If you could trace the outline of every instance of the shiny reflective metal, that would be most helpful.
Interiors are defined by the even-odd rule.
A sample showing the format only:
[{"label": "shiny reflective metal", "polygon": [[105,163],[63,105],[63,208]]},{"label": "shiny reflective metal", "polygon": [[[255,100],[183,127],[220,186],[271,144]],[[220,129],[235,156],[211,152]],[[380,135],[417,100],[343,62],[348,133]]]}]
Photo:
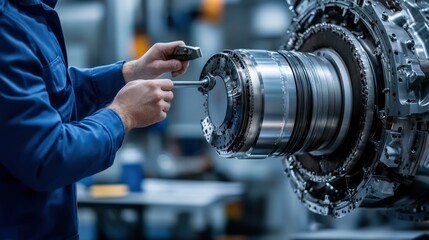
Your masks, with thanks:
[{"label": "shiny reflective metal", "polygon": [[[213,113],[211,106],[218,105],[219,99],[212,98],[213,92],[208,92],[206,103],[208,113],[203,125],[204,135],[211,145],[216,148],[220,155],[230,157],[263,158],[269,156],[287,155],[304,152],[310,152],[316,155],[323,155],[333,152],[345,136],[345,132],[350,121],[350,115],[352,100],[350,96],[351,90],[351,85],[347,70],[338,55],[329,49],[321,49],[316,54],[282,51],[275,52],[262,50],[250,50],[241,49],[233,51],[226,51],[211,58],[201,74],[203,79],[210,75],[219,78],[218,82],[224,82],[220,91],[224,91],[224,95],[227,99],[224,111]],[[248,111],[238,111],[235,107],[239,104]],[[240,66],[244,69],[224,69],[229,66]],[[232,64],[223,64],[226,60]]]},{"label": "shiny reflective metal", "polygon": [[289,1],[294,19],[284,36],[285,42],[278,51],[240,49],[223,51],[211,57],[203,68],[200,78],[212,77],[216,79],[218,88],[205,92],[205,117],[201,123],[206,140],[222,157],[259,158],[284,156],[285,171],[298,198],[308,209],[318,214],[342,217],[358,207],[384,208],[400,219],[413,220],[429,220],[429,54],[429,1],[410,0],[378,1],[361,0],[357,1],[333,0],[319,1],[300,0]]}]

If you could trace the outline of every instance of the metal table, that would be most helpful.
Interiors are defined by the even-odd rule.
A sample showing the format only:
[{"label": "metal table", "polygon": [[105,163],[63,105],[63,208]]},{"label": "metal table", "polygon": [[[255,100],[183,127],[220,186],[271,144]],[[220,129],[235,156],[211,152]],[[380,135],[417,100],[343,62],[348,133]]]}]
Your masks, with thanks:
[{"label": "metal table", "polygon": [[97,233],[98,239],[104,239],[106,237],[103,231],[102,217],[104,212],[108,209],[115,209],[117,210],[130,209],[136,212],[137,219],[136,224],[137,228],[135,238],[138,239],[143,239],[145,235],[143,226],[144,218],[143,213],[147,207],[159,206],[166,208],[177,209],[184,212],[194,211],[196,209],[206,209],[216,204],[225,204],[239,198],[243,192],[243,187],[241,183],[236,183],[209,181],[168,180],[158,179],[144,179],[142,183],[143,192],[131,192],[127,195],[122,197],[94,198],[87,192],[78,192],[77,199],[79,208],[90,208],[94,210],[97,216]]}]

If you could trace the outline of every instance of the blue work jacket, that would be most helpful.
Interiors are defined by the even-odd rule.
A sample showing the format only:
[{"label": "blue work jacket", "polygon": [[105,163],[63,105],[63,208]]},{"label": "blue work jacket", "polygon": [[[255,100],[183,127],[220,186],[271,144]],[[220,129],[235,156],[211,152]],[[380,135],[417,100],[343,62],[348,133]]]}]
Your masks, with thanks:
[{"label": "blue work jacket", "polygon": [[0,239],[77,239],[77,208],[74,183],[82,178],[101,171],[112,165],[116,151],[122,143],[125,131],[122,121],[114,111],[104,108],[114,97],[121,87],[125,84],[122,73],[123,62],[91,69],[68,68],[66,52],[60,23],[57,13],[53,10],[57,0],[0,0]]}]

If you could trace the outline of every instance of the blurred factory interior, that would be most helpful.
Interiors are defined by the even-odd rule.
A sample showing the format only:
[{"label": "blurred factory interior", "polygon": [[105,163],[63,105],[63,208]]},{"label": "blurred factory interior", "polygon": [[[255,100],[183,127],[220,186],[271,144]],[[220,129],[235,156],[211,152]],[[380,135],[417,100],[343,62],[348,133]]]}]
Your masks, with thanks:
[{"label": "blurred factory interior", "polygon": [[[235,190],[230,196],[220,197],[205,205],[189,204],[184,207],[179,204],[148,204],[142,208],[101,208],[95,204],[79,204],[80,239],[135,239],[141,237],[148,239],[299,239],[298,234],[334,230],[340,234],[344,231],[374,230],[379,231],[427,229],[425,224],[397,220],[384,215],[382,211],[370,209],[358,209],[340,219],[316,215],[303,206],[293,192],[283,171],[285,167],[279,157],[257,160],[243,160],[220,158],[206,142],[202,133],[200,123],[203,117],[203,95],[194,89],[176,89],[174,101],[167,120],[149,127],[132,131],[128,135],[111,168],[101,173],[81,181],[77,192],[87,192],[95,185],[128,183],[131,191],[164,191],[162,197],[174,201],[177,195],[179,201],[192,201],[204,194],[211,195],[224,185],[215,186],[197,185],[201,182],[215,184],[232,183],[224,186]],[[89,67],[140,57],[153,43],[181,40],[192,46],[200,46],[204,57],[191,62],[188,72],[174,80],[198,81],[202,68],[209,57],[222,50],[240,48],[277,50],[281,44],[282,37],[291,20],[288,7],[285,0],[90,0],[60,0],[57,9],[63,25],[70,66]],[[142,186],[130,183],[130,178],[136,178],[142,181]],[[132,165],[137,165],[139,170],[131,169]],[[118,201],[122,198],[111,198]]]}]

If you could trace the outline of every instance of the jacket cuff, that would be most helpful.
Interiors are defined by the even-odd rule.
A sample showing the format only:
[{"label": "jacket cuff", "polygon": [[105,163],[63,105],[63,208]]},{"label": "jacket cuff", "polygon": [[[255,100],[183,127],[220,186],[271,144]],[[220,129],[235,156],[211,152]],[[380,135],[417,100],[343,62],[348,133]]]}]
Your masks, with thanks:
[{"label": "jacket cuff", "polygon": [[99,110],[90,117],[92,121],[99,123],[106,131],[110,137],[111,143],[111,156],[115,156],[116,152],[121,146],[125,136],[125,126],[122,121],[120,117],[116,112],[111,109],[104,108]]}]

